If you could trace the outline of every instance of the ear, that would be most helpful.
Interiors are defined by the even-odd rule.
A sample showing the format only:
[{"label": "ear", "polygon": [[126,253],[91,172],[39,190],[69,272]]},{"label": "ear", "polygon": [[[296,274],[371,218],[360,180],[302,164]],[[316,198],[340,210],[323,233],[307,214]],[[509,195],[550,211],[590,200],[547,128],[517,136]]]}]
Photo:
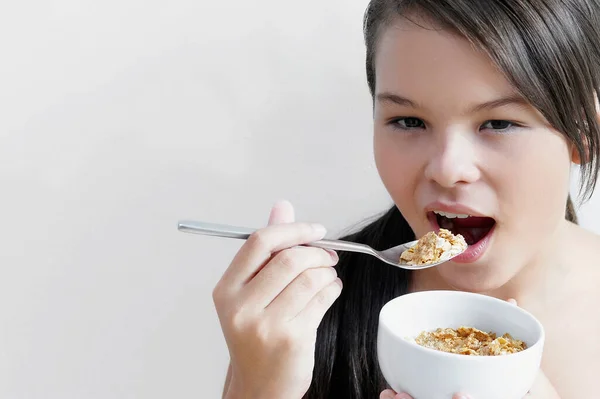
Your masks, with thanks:
[{"label": "ear", "polygon": [[[574,144],[571,144],[571,159],[573,163],[580,165],[585,162],[581,159],[579,152]],[[600,124],[600,102],[597,93],[594,94],[595,99],[596,117],[599,124]],[[583,136],[584,142],[584,149],[586,154],[589,154],[589,144],[587,138]]]},{"label": "ear", "polygon": [[[583,160],[580,153],[577,148],[577,146],[574,142],[570,142],[571,160],[574,164],[581,165],[585,163],[585,160]],[[582,135],[581,139],[583,140],[584,152],[584,154],[589,154],[589,145],[587,137],[586,137]]]},{"label": "ear", "polygon": [[571,143],[573,144],[570,144],[571,150],[571,160],[574,164],[581,165],[582,163],[581,157],[577,148],[575,144]]}]

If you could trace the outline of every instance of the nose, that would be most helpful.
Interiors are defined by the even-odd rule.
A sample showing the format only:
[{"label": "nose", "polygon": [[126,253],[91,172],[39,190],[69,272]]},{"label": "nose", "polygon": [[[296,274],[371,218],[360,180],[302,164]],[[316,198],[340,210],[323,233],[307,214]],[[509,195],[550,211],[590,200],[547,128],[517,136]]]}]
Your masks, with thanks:
[{"label": "nose", "polygon": [[458,185],[477,181],[480,177],[480,170],[477,164],[476,138],[458,131],[450,131],[436,135],[436,141],[431,149],[430,156],[425,171],[425,177],[429,180],[433,181],[445,188],[452,188]]}]

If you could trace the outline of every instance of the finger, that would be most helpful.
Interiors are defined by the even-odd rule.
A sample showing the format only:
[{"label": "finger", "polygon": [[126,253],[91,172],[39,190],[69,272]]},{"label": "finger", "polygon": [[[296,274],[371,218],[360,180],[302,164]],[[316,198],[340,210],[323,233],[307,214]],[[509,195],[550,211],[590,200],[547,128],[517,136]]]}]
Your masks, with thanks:
[{"label": "finger", "polygon": [[531,388],[525,398],[536,398],[553,399],[557,399],[560,397],[558,393],[552,384],[542,370],[540,370],[537,375]]},{"label": "finger", "polygon": [[324,288],[316,294],[294,320],[296,322],[301,326],[316,331],[328,309],[332,306],[335,301],[340,295],[342,291],[342,282],[338,277],[335,281]]},{"label": "finger", "polygon": [[455,394],[453,397],[453,399],[471,399],[473,398],[469,395],[458,393],[460,394]]},{"label": "finger", "polygon": [[401,393],[394,396],[394,399],[414,399],[409,394],[405,393]]},{"label": "finger", "polygon": [[236,255],[228,268],[224,273],[220,283],[232,290],[238,290],[248,283],[270,259],[272,255],[287,248],[293,247],[319,240],[325,236],[326,232],[324,226],[305,223],[292,223],[269,226],[254,232],[242,246]]},{"label": "finger", "polygon": [[516,299],[512,298],[510,298],[506,301],[514,305],[517,305],[517,303]]},{"label": "finger", "polygon": [[[311,268],[329,268],[338,262],[326,251],[319,248],[309,247],[295,247],[286,249],[276,254],[273,258],[247,285],[244,289],[243,300],[247,303],[252,303],[254,307],[263,310],[291,284],[294,280],[299,279],[299,283],[294,291],[298,295],[302,289],[306,290],[309,284],[312,289],[324,282],[312,279],[327,278],[323,271],[313,271],[308,274],[304,273]],[[287,299],[288,307],[293,299],[288,296]],[[336,279],[329,276],[329,283]],[[312,292],[310,297],[314,296],[318,290]],[[300,311],[298,309],[294,315]]]},{"label": "finger", "polygon": [[387,390],[382,391],[379,398],[382,399],[394,399],[396,395],[395,391],[394,391],[390,389],[385,389]]},{"label": "finger", "polygon": [[279,319],[290,320],[296,317],[306,306],[317,293],[335,281],[337,277],[337,271],[332,267],[318,267],[308,269],[297,276],[266,308],[272,317]]},{"label": "finger", "polygon": [[293,223],[295,220],[295,214],[293,206],[290,202],[285,200],[280,201],[276,202],[271,210],[268,222],[268,225],[282,224],[287,223]]}]

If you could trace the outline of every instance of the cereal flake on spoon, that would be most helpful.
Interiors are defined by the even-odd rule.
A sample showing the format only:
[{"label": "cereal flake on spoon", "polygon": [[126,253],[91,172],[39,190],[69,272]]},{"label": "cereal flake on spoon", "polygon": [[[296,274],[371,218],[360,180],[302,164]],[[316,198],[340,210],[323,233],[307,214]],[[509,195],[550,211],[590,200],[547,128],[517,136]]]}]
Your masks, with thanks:
[{"label": "cereal flake on spoon", "polygon": [[402,253],[399,259],[409,265],[424,265],[446,260],[462,252],[467,248],[467,244],[463,236],[459,234],[455,235],[450,231],[442,228],[437,233],[432,231],[420,238],[416,244]]}]

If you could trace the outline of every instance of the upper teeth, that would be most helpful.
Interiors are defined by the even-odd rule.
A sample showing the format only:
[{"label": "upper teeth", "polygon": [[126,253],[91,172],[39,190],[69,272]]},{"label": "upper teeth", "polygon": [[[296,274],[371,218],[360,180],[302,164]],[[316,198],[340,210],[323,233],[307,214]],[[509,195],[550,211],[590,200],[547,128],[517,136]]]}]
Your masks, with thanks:
[{"label": "upper teeth", "polygon": [[466,218],[470,217],[470,215],[464,214],[457,214],[439,211],[434,211],[434,213],[435,213],[450,219],[455,218]]}]

